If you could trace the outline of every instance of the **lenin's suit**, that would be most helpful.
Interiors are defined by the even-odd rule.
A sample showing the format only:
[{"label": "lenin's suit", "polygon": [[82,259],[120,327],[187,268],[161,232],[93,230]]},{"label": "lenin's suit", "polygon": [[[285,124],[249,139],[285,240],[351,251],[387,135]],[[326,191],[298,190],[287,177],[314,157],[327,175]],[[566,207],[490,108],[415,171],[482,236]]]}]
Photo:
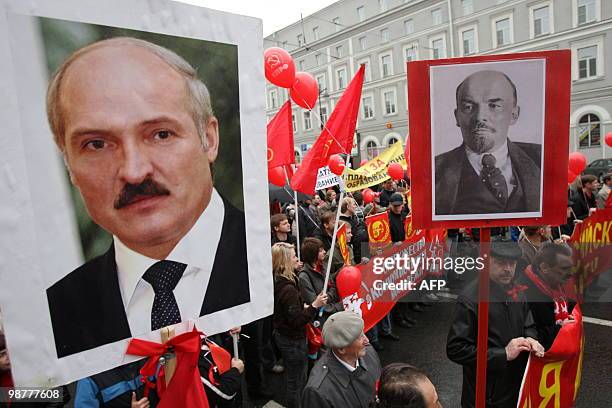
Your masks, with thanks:
[{"label": "lenin's suit", "polygon": [[[47,289],[47,294],[58,358],[66,356],[127,338],[132,337],[123,303],[119,285],[113,244],[110,249],[104,254],[91,260],[75,270]],[[222,229],[210,278],[200,313],[200,317],[250,301],[244,213],[231,205],[228,201],[224,200],[225,210]]]},{"label": "lenin's suit", "polygon": [[508,142],[508,152],[512,167],[513,177],[517,184],[504,205],[497,200],[490,191],[482,182],[467,158],[464,144],[458,147],[435,157],[435,215],[442,215],[529,212],[539,211],[540,195],[541,144]]}]

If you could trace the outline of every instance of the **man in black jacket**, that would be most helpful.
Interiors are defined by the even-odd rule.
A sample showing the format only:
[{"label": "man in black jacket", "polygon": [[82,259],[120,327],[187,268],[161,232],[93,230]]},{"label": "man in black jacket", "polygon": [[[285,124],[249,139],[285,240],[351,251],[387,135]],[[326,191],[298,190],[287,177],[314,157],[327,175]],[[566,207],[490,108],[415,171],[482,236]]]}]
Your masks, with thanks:
[{"label": "man in black jacket", "polygon": [[572,250],[568,245],[549,242],[544,244],[536,254],[533,263],[526,268],[521,282],[525,284],[527,288],[525,294],[534,319],[540,342],[548,350],[552,345],[561,327],[566,324],[573,321],[571,313],[575,302],[570,302],[563,288],[565,283],[571,276],[573,264],[572,257]]},{"label": "man in black jacket", "polygon": [[[486,393],[486,408],[516,408],[518,395],[529,352],[534,352],[539,357],[543,356],[544,349],[537,340],[537,332],[528,306],[518,287],[512,285],[517,261],[521,256],[521,250],[515,242],[499,240],[491,244],[489,313]],[[461,403],[462,408],[471,408],[475,406],[477,341],[478,323],[478,285],[474,282],[467,287],[458,300],[456,315],[450,329],[447,341],[447,356],[453,361],[463,366],[463,381]]]}]

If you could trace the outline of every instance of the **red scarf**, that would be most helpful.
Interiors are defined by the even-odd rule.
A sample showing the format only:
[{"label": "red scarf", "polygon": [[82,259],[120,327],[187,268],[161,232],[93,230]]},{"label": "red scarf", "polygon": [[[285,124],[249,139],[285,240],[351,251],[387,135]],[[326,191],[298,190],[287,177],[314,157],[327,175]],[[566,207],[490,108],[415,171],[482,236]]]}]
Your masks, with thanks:
[{"label": "red scarf", "polygon": [[519,294],[525,291],[528,287],[525,285],[517,284],[510,289],[506,291],[507,295],[508,295],[514,300],[512,301],[517,301],[518,299]]},{"label": "red scarf", "polygon": [[552,300],[554,304],[555,321],[557,324],[569,318],[569,310],[565,292],[561,286],[556,289],[552,288],[537,275],[533,270],[530,264],[524,271],[525,274],[543,294],[547,295]]}]

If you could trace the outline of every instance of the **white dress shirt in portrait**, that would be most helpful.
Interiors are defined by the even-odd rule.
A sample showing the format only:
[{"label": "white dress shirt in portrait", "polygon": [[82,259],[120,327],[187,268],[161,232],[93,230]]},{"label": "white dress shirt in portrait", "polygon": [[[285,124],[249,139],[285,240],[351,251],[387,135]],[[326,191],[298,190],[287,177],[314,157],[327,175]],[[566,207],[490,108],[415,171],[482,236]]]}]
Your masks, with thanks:
[{"label": "white dress shirt in portrait", "polygon": [[468,160],[479,177],[482,170],[482,157],[486,154],[491,154],[496,158],[495,166],[500,170],[506,181],[508,189],[508,198],[517,184],[513,176],[511,161],[509,155],[507,142],[493,152],[478,153],[474,152],[466,145],[465,147]]},{"label": "white dress shirt in portrait", "polygon": [[[225,211],[223,200],[214,188],[209,204],[192,228],[179,242],[165,260],[183,263],[187,265],[182,277],[174,290],[174,295],[178,305],[182,320],[194,319],[199,317],[215,259],[211,254],[215,254],[221,234]],[[134,337],[151,331],[151,312],[155,294],[151,285],[141,278],[145,271],[157,261],[129,249],[114,235],[115,256],[120,289],[131,333]]]}]

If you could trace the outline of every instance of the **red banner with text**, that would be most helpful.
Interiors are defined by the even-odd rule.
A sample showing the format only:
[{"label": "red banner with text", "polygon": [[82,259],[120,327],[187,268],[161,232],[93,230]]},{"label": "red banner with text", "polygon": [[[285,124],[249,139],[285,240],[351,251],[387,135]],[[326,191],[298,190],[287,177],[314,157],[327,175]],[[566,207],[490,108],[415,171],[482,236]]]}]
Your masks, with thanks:
[{"label": "red banner with text", "polygon": [[580,385],[583,354],[584,350],[584,341],[582,315],[579,305],[576,305],[572,313],[575,321],[564,325],[559,332],[553,344],[543,357],[539,358],[531,354],[524,376],[519,397],[517,408],[547,408],[570,407],[574,406]]}]

